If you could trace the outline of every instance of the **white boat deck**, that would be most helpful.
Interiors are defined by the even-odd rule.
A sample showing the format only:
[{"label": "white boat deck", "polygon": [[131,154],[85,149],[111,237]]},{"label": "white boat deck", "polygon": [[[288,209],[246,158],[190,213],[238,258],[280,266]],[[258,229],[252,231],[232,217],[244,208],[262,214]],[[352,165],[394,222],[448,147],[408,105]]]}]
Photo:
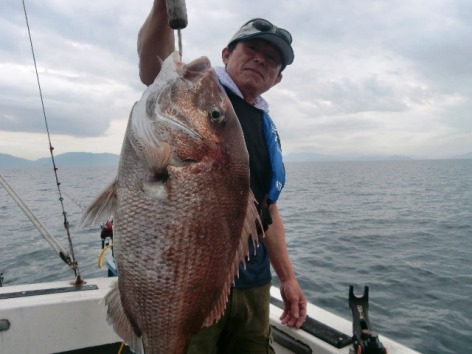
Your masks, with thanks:
[{"label": "white boat deck", "polygon": [[[116,278],[98,278],[87,280],[81,291],[53,292],[48,293],[46,289],[62,289],[71,290],[71,284],[64,281],[36,284],[0,287],[0,352],[4,354],[30,353],[41,354],[57,353],[80,349],[86,347],[93,347],[121,341],[106,321],[106,310],[102,300]],[[301,347],[300,351],[287,350],[280,343],[276,343],[276,354],[284,354],[298,352],[324,354],[339,353],[348,354],[352,345],[339,349],[313,336],[302,330],[294,330],[282,325],[278,319],[282,313],[281,309],[271,304],[271,323],[276,332],[293,341]],[[352,324],[348,321],[309,303],[308,308],[309,316],[335,329],[348,335],[352,335]],[[416,352],[398,343],[380,335],[380,340],[388,350],[388,354],[404,354]],[[273,297],[280,299],[278,288],[272,288],[271,292]],[[10,328],[1,330],[5,326]]]}]

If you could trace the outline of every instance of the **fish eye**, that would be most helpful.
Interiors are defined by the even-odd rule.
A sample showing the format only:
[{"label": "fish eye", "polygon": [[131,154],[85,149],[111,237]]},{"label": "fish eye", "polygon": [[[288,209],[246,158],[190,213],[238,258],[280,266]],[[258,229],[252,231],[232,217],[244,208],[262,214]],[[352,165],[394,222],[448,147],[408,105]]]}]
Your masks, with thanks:
[{"label": "fish eye", "polygon": [[223,110],[218,106],[214,105],[210,107],[208,111],[209,117],[211,121],[212,122],[216,124],[221,124],[225,122],[225,115]]}]

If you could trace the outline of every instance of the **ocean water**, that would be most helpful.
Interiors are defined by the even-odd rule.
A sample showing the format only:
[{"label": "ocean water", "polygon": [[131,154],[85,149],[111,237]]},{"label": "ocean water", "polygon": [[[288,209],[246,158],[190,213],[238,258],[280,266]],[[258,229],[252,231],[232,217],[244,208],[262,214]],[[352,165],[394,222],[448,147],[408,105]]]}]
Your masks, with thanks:
[{"label": "ocean water", "polygon": [[[347,301],[349,285],[354,285],[356,294],[361,294],[365,285],[369,285],[370,321],[377,331],[398,341],[423,353],[471,353],[472,342],[472,160],[431,160],[425,161],[320,162],[287,164],[287,186],[278,204],[285,224],[288,248],[300,283],[311,302],[350,320],[351,316]],[[59,258],[5,191],[0,186],[0,272],[4,272],[4,286],[73,278],[73,273]],[[75,228],[83,209],[115,176],[116,167],[61,169],[58,172],[71,231],[75,255],[84,279],[106,275],[106,270],[96,267],[100,249],[99,224],[83,230]],[[0,171],[39,219],[64,248],[68,247],[55,179],[51,169],[16,169]]]}]

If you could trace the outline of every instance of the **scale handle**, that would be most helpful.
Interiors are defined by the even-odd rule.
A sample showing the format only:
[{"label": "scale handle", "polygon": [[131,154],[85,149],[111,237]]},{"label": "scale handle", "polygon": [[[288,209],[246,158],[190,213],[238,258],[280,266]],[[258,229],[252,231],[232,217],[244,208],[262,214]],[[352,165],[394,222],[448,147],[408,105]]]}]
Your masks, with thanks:
[{"label": "scale handle", "polygon": [[167,12],[168,18],[168,22],[170,27],[175,30],[182,29],[186,27],[188,23],[187,17],[187,13],[185,0],[166,0]]}]

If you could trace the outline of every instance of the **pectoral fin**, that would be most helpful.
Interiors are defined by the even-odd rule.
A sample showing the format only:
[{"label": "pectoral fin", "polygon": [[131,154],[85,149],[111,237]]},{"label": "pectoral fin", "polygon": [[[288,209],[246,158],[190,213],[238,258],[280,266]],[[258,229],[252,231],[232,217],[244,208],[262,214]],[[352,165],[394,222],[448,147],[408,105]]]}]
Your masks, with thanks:
[{"label": "pectoral fin", "polygon": [[98,222],[100,223],[110,218],[113,214],[116,208],[116,181],[113,181],[95,200],[84,212],[79,223],[80,226],[85,226],[93,224]]},{"label": "pectoral fin", "polygon": [[131,117],[127,131],[127,136],[132,147],[138,157],[148,169],[151,174],[159,175],[165,171],[171,159],[171,150],[169,144],[166,142],[161,141],[155,136],[154,127],[146,113],[147,111],[138,103],[132,108]]}]

